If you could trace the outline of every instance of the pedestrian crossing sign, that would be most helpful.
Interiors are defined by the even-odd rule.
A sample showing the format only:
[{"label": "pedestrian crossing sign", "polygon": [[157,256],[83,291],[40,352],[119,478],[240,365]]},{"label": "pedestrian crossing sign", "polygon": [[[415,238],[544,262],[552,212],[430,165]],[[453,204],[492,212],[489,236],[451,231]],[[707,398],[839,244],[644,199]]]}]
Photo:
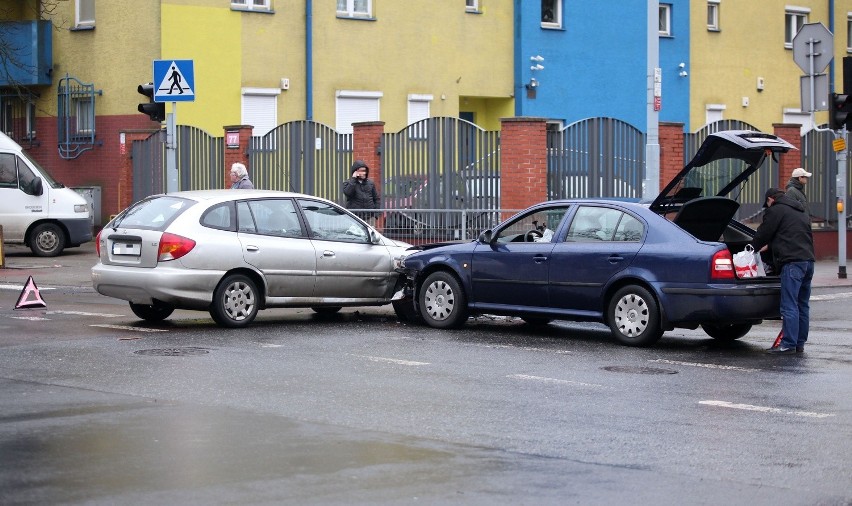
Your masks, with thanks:
[{"label": "pedestrian crossing sign", "polygon": [[193,60],[153,60],[154,102],[182,102],[195,101]]}]

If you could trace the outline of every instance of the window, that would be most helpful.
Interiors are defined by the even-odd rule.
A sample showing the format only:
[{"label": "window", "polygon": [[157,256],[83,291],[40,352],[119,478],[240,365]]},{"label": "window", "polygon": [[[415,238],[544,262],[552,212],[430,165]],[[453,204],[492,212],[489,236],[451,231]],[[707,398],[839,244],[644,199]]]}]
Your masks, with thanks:
[{"label": "window", "polygon": [[17,182],[16,159],[15,155],[7,153],[0,153],[0,188],[17,188]]},{"label": "window", "polygon": [[479,12],[479,0],[465,0],[465,5],[467,13],[468,12]]},{"label": "window", "polygon": [[265,11],[271,11],[271,0],[231,0],[231,8],[235,10],[242,10]]},{"label": "window", "polygon": [[88,98],[79,98],[75,100],[76,130],[77,134],[92,134],[94,131],[94,120],[95,116],[94,111],[94,104],[92,100]]},{"label": "window", "polygon": [[577,211],[568,230],[566,241],[575,242],[614,241],[639,241],[643,231],[642,223],[633,217],[614,209],[586,206],[581,206]]},{"label": "window", "polygon": [[672,36],[671,21],[671,10],[672,6],[668,4],[664,4],[660,3],[659,6],[659,36]]},{"label": "window", "polygon": [[720,5],[718,0],[709,0],[707,4],[707,29],[710,31],[719,31],[719,19]]},{"label": "window", "polygon": [[338,208],[321,202],[301,199],[299,203],[310,228],[310,232],[313,239],[360,243],[369,243],[370,239],[366,227],[353,217]]},{"label": "window", "polygon": [[380,121],[380,98],[384,95],[380,92],[369,92],[341,90],[336,93],[336,131],[341,134],[349,134],[353,133],[352,123],[372,121]]},{"label": "window", "polygon": [[303,236],[301,227],[293,201],[289,199],[270,199],[251,201],[248,203],[256,225],[257,233],[267,235],[298,238]]},{"label": "window", "polygon": [[75,23],[75,28],[93,28],[95,25],[95,0],[76,0],[75,11],[76,22]]},{"label": "window", "polygon": [[541,26],[544,28],[562,28],[562,0],[542,0],[541,9]]},{"label": "window", "polygon": [[726,108],[725,104],[707,104],[705,109],[706,113],[706,120],[705,124],[708,124],[723,120],[723,113]]},{"label": "window", "polygon": [[372,18],[372,0],[337,0],[337,15],[341,17],[364,18]]},{"label": "window", "polygon": [[852,52],[852,12],[847,13],[847,38],[846,36],[847,42],[846,44],[847,48],[847,52]]},{"label": "window", "polygon": [[533,212],[519,217],[502,229],[496,239],[497,243],[523,243],[550,242],[562,219],[570,208],[566,206],[559,206]]},{"label": "window", "polygon": [[[430,103],[433,98],[433,95],[419,95],[413,94],[408,96],[408,124],[412,125],[430,117]],[[409,137],[417,139],[426,139],[425,123],[420,123],[409,130]]]},{"label": "window", "polygon": [[788,7],[787,11],[785,13],[785,47],[792,48],[792,40],[804,24],[808,22],[808,9],[792,9]]},{"label": "window", "polygon": [[281,94],[281,90],[277,88],[242,88],[241,112],[242,124],[250,125],[254,125],[253,136],[261,136],[265,135],[278,126],[277,113],[277,97]]}]

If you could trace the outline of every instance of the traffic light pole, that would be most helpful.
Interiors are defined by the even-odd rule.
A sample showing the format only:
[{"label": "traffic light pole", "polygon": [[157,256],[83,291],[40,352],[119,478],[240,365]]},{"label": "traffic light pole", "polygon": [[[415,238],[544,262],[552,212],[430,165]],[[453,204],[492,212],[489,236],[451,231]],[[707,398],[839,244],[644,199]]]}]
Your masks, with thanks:
[{"label": "traffic light pole", "polygon": [[172,112],[167,114],[166,139],[166,192],[171,193],[179,190],[178,181],[178,174],[176,160],[176,102],[172,102]]},{"label": "traffic light pole", "polygon": [[840,137],[843,141],[844,149],[837,152],[836,188],[837,198],[837,213],[838,219],[837,223],[838,233],[838,279],[847,279],[846,268],[846,237],[847,233],[846,212],[846,198],[847,194],[846,185],[846,178],[847,156],[848,152],[847,145],[847,130],[845,124],[840,131]]}]

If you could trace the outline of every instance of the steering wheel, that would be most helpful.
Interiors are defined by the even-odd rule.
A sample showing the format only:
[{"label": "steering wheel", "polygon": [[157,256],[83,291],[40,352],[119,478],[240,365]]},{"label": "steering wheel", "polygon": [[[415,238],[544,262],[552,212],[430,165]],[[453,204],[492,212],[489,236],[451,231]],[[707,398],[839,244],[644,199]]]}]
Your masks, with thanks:
[{"label": "steering wheel", "polygon": [[539,238],[543,237],[543,233],[540,231],[536,229],[532,229],[528,231],[524,234],[525,242],[535,242],[536,239]]}]

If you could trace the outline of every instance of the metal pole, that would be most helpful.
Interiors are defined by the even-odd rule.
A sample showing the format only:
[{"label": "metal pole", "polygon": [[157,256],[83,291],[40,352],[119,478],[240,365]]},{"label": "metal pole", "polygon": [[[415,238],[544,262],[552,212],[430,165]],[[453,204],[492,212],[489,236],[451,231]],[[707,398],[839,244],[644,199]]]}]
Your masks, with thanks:
[{"label": "metal pole", "polygon": [[167,114],[166,151],[166,177],[167,181],[166,192],[169,193],[179,191],[177,167],[176,162],[176,102],[172,102],[172,112]]},{"label": "metal pole", "polygon": [[660,164],[659,124],[659,114],[655,107],[655,89],[658,84],[655,79],[662,74],[659,68],[659,0],[649,0],[647,15],[647,80],[646,129],[645,176],[643,183],[643,198],[655,198],[659,192]]},{"label": "metal pole", "polygon": [[837,153],[837,172],[836,181],[837,203],[838,218],[837,222],[838,232],[838,279],[847,279],[846,270],[846,234],[847,230],[846,219],[846,197],[847,193],[846,189],[847,153],[847,130],[845,124],[840,133],[841,137],[844,142],[844,149]]}]

